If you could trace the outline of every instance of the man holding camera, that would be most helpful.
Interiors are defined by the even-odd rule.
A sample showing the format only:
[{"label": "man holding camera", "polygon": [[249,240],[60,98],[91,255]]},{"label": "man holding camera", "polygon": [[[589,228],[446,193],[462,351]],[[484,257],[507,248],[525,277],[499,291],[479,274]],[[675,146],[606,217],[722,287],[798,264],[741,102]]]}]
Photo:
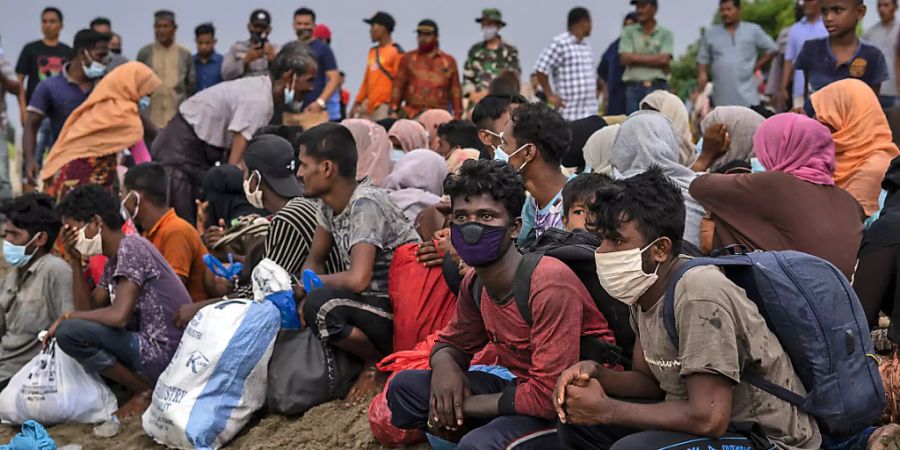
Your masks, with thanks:
[{"label": "man holding camera", "polygon": [[225,56],[222,66],[222,77],[224,81],[240,78],[244,76],[267,75],[269,63],[276,55],[277,49],[269,42],[268,37],[271,32],[271,15],[265,9],[256,9],[251,14],[248,29],[250,36],[249,40],[239,41],[233,45]]}]

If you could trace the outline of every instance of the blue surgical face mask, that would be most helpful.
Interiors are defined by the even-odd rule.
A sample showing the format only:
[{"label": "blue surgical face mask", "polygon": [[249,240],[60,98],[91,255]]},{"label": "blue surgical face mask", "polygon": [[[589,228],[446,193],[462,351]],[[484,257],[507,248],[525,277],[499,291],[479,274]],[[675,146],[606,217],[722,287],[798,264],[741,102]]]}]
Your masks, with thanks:
[{"label": "blue surgical face mask", "polygon": [[766,168],[762,165],[758,159],[754,157],[750,159],[751,168],[751,172],[754,173],[759,173],[766,172]]},{"label": "blue surgical face mask", "polygon": [[[105,74],[106,69],[105,65],[96,61],[91,61],[89,65],[84,65],[82,66],[84,74],[87,78],[92,80],[97,79],[101,77]],[[89,55],[87,60],[90,60]],[[84,54],[87,56],[87,53]]]},{"label": "blue surgical face mask", "polygon": [[394,149],[392,149],[390,155],[390,160],[392,164],[392,165],[396,165],[405,154],[407,153],[402,150]]},{"label": "blue surgical face mask", "polygon": [[290,84],[284,88],[284,104],[290,104],[294,102],[295,91],[293,87],[297,76],[293,75]]},{"label": "blue surgical face mask", "polygon": [[38,232],[30,241],[24,245],[15,245],[6,240],[3,241],[3,254],[6,261],[15,268],[19,268],[25,266],[30,262],[36,251],[36,248],[31,254],[27,254],[27,247],[32,243],[33,243],[39,234]]},{"label": "blue surgical face mask", "polygon": [[508,162],[509,158],[506,152],[502,150],[501,146],[504,142],[504,132],[499,133],[494,133],[493,131],[485,129],[485,132],[500,139],[500,145],[491,145],[494,151],[494,160],[496,160],[504,162]]},{"label": "blue surgical face mask", "polygon": [[144,110],[150,107],[151,100],[149,96],[142,96],[138,103],[139,107],[139,109]]}]

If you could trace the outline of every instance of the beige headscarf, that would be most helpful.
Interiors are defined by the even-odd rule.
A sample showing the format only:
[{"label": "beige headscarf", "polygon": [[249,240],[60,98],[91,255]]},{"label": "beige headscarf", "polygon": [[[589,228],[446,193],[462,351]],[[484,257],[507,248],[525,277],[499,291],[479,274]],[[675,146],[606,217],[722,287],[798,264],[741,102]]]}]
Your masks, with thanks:
[{"label": "beige headscarf", "polygon": [[730,144],[724,155],[715,160],[709,168],[711,172],[715,171],[728,163],[736,160],[749,161],[753,155],[753,137],[759,127],[765,119],[759,114],[749,108],[737,106],[724,106],[713,109],[701,122],[701,129],[704,133],[712,124],[721,124],[725,126],[730,138]]},{"label": "beige headscarf", "polygon": [[358,155],[357,172],[357,180],[367,176],[377,186],[382,186],[390,171],[390,153],[392,146],[385,129],[381,126],[367,119],[347,119],[340,123],[350,130],[356,142]]},{"label": "beige headscarf", "polygon": [[609,125],[593,133],[588,139],[583,148],[585,163],[591,167],[593,172],[613,176],[613,169],[609,161],[609,158],[620,127],[619,123],[614,125]]},{"label": "beige headscarf", "polygon": [[689,166],[692,164],[696,156],[695,148],[690,128],[690,124],[686,107],[679,97],[667,91],[661,90],[657,90],[646,96],[641,102],[641,109],[648,109],[645,105],[667,117],[671,123],[674,130],[679,141],[679,161],[682,165]]}]

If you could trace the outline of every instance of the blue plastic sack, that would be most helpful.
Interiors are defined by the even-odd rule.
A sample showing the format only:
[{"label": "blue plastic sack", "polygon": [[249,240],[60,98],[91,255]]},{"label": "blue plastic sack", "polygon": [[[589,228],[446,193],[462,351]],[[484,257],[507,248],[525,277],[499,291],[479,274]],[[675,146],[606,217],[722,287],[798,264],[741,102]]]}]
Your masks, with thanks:
[{"label": "blue plastic sack", "polygon": [[301,328],[301,324],[297,313],[297,309],[292,291],[280,291],[268,295],[264,298],[272,303],[278,308],[281,318],[281,329],[297,330]]},{"label": "blue plastic sack", "polygon": [[211,254],[204,255],[202,259],[213,274],[226,280],[231,281],[240,275],[243,269],[243,264],[240,262],[233,262],[233,254],[229,253],[228,258],[229,262],[228,266],[224,265],[221,261]]}]

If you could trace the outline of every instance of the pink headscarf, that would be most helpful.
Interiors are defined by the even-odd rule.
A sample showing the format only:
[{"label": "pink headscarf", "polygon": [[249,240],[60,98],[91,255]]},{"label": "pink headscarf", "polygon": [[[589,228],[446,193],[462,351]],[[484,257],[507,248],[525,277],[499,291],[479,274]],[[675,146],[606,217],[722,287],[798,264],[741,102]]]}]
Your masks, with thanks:
[{"label": "pink headscarf", "polygon": [[835,146],[829,129],[817,121],[802,115],[793,113],[782,113],[769,118],[760,125],[753,138],[754,151],[761,164],[769,171],[779,171],[791,174],[801,180],[822,185],[835,185],[833,177],[835,169]]},{"label": "pink headscarf", "polygon": [[347,119],[340,123],[350,130],[356,143],[358,155],[357,172],[357,180],[367,176],[377,186],[382,186],[385,179],[390,172],[390,158],[391,144],[386,132],[383,127],[367,119]]},{"label": "pink headscarf", "polygon": [[425,128],[417,121],[406,119],[400,119],[393,124],[388,133],[389,137],[396,138],[399,142],[403,151],[408,152],[418,149],[423,149],[428,147],[428,134]]},{"label": "pink headscarf", "polygon": [[428,148],[437,152],[439,139],[437,133],[438,127],[443,124],[453,120],[453,116],[448,111],[440,109],[430,109],[421,113],[417,119],[420,124],[422,124],[428,133]]}]

